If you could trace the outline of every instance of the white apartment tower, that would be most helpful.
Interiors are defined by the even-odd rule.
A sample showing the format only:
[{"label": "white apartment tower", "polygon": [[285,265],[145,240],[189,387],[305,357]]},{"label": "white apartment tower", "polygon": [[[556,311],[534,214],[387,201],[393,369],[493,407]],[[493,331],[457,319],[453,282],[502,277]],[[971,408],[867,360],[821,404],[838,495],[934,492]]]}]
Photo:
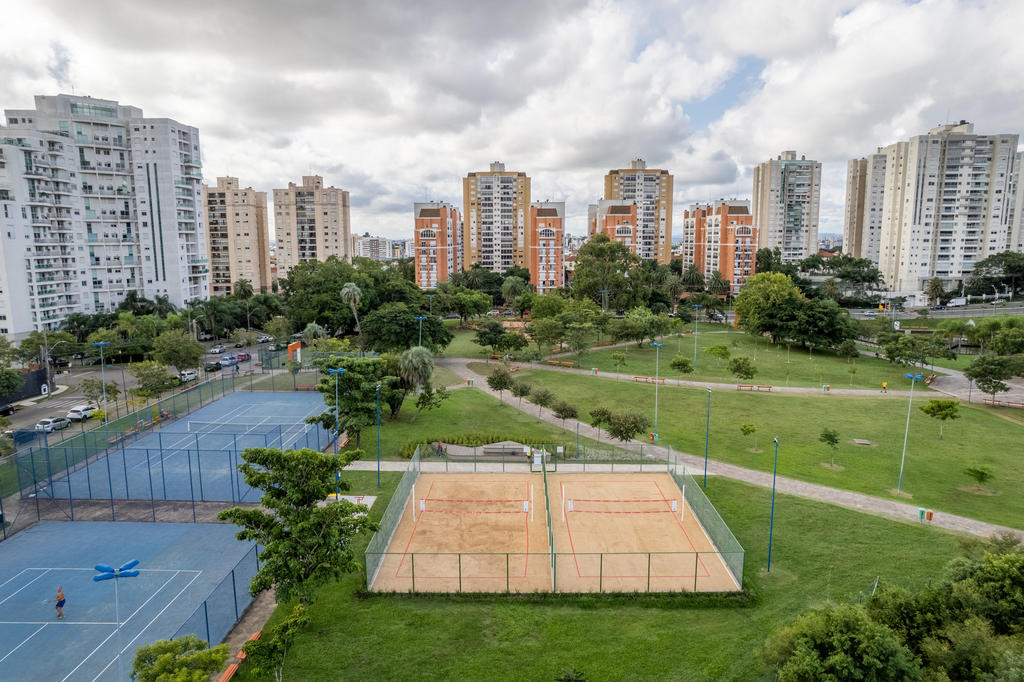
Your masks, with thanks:
[{"label": "white apartment tower", "polygon": [[364,233],[363,237],[359,237],[357,255],[360,257],[381,261],[392,259],[392,240],[379,236],[372,236],[368,233]]},{"label": "white apartment tower", "polygon": [[758,248],[780,249],[783,262],[794,263],[817,251],[821,174],[821,163],[801,156],[798,160],[795,151],[785,151],[776,158],[762,163],[753,169],[753,208],[754,224],[758,226]]},{"label": "white apartment tower", "polygon": [[[878,252],[866,251],[863,256],[875,259],[886,282],[894,291],[907,293],[923,290],[929,280],[938,277],[949,290],[969,277],[977,261],[1008,249],[1021,250],[1018,214],[1015,210],[1015,180],[1018,136],[1014,134],[975,135],[972,123],[961,121],[936,127],[925,134],[884,147],[870,158],[885,157],[877,162],[880,168],[884,162],[884,180],[879,188],[876,180],[866,187],[866,194],[878,194]],[[870,220],[866,214],[863,225],[871,226]],[[869,243],[865,233],[861,243]]]},{"label": "white apartment tower", "polygon": [[291,268],[306,260],[325,260],[332,255],[344,260],[350,260],[357,247],[357,243],[350,230],[350,201],[349,192],[332,186],[324,186],[322,176],[303,176],[301,186],[290,182],[287,188],[274,189],[275,232],[279,277],[284,278]]},{"label": "white apartment tower", "polygon": [[5,111],[7,125],[0,128],[0,262],[0,333],[16,341],[33,330],[57,328],[69,313],[112,311],[130,290],[147,297],[166,296],[176,305],[209,296],[198,129],[167,118],[145,118],[141,109],[91,97],[59,95],[35,97],[35,109]]},{"label": "white apartment tower", "polygon": [[843,250],[847,254],[859,258],[866,258],[877,264],[879,256],[887,162],[888,156],[880,147],[878,152],[861,159],[853,159],[848,162],[846,198],[846,206],[844,216]]}]

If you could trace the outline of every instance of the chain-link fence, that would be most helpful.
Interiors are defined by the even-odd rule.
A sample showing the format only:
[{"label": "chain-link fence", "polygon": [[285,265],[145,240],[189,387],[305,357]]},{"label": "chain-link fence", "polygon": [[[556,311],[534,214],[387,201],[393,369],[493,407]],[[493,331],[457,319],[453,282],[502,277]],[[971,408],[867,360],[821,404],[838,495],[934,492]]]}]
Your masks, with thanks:
[{"label": "chain-link fence", "polygon": [[398,525],[401,520],[406,503],[411,499],[411,492],[419,475],[421,462],[419,448],[410,459],[409,468],[404,472],[394,493],[379,523],[379,529],[371,539],[367,546],[365,557],[367,584],[372,584],[380,565],[382,559]]},{"label": "chain-link fence", "polygon": [[249,584],[259,568],[259,548],[254,545],[210,593],[210,594],[185,621],[171,639],[175,639],[192,634],[214,646],[220,642],[237,622],[253,599],[249,592]]},{"label": "chain-link fence", "polygon": [[691,509],[719,554],[721,555],[737,585],[742,585],[744,550],[701,488],[687,472],[684,466],[674,466],[671,471],[672,476],[681,490],[687,504]]}]

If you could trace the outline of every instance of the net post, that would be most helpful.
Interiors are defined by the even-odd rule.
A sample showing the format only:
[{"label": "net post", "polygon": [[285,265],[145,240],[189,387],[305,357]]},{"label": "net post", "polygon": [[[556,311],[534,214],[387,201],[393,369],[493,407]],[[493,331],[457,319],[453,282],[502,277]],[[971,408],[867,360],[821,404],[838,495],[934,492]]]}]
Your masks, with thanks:
[{"label": "net post", "polygon": [[599,593],[603,593],[603,553],[599,553]]},{"label": "net post", "polygon": [[650,593],[651,566],[651,554],[649,551],[647,554],[648,561],[647,564],[647,592]]},{"label": "net post", "polygon": [[697,579],[699,559],[699,552],[694,552],[695,556],[694,571],[694,578],[693,591],[696,592],[697,590]]},{"label": "net post", "polygon": [[415,593],[415,553],[410,554],[411,578],[411,591]]},{"label": "net post", "polygon": [[461,558],[462,555],[460,551],[457,556],[458,558],[458,578],[459,592],[462,593],[462,578],[461,563],[462,565]]},{"label": "net post", "polygon": [[147,470],[150,490],[151,504],[153,522],[156,523],[155,504],[155,496],[153,486],[151,463],[149,455],[149,448],[145,450],[146,454]]},{"label": "net post", "polygon": [[[110,501],[112,516],[112,521],[116,521],[116,513],[114,503],[114,497],[112,485],[112,476],[110,466],[110,461],[109,450],[104,458],[106,465],[108,477],[108,493],[110,497]],[[109,428],[105,426],[104,438],[109,436]]]},{"label": "net post", "polygon": [[534,496],[534,487],[532,483],[530,486],[530,522],[532,523],[534,520],[534,502],[533,504]]},{"label": "net post", "polygon": [[71,471],[66,447],[65,446],[64,451],[66,466],[65,471],[67,472],[66,477],[68,484],[68,490],[70,510],[71,520],[74,521],[74,508],[72,491],[71,487],[72,483]]},{"label": "net post", "polygon": [[193,523],[196,523],[196,514],[194,490],[190,451],[186,448],[186,453],[188,464],[190,491],[190,496],[192,504]]},{"label": "net post", "polygon": [[413,483],[412,488],[411,502],[410,506],[412,511],[412,519],[415,523],[416,519],[416,502],[415,487],[415,483]]}]

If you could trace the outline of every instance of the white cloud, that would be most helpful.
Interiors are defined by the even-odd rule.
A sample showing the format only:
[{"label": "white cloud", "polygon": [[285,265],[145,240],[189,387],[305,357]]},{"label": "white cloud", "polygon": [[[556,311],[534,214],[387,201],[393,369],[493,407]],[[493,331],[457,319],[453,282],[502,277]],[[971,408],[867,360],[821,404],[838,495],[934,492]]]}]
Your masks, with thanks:
[{"label": "white cloud", "polygon": [[[31,107],[32,96],[70,90],[139,106],[150,116],[169,116],[201,128],[205,176],[238,175],[242,183],[269,190],[313,172],[353,193],[353,230],[409,236],[412,202],[429,198],[460,202],[461,177],[497,159],[532,176],[534,197],[567,201],[570,231],[583,232],[586,205],[601,196],[603,173],[638,156],[676,175],[677,217],[688,201],[750,195],[750,166],[789,148],[825,163],[821,229],[841,230],[845,161],[949,119],[972,119],[980,132],[1018,132],[1024,108],[1018,75],[1024,70],[1024,43],[1016,36],[1024,22],[1024,4],[1011,0],[978,1],[927,0],[914,4],[891,0],[732,0],[697,2],[597,0],[583,1],[364,3],[213,3],[191,0],[167,4],[52,0],[21,4],[7,13],[11,27],[0,47],[0,107]],[[729,80],[751,58],[764,65],[754,83],[735,84]],[[694,130],[688,113],[711,105],[711,114]]]}]

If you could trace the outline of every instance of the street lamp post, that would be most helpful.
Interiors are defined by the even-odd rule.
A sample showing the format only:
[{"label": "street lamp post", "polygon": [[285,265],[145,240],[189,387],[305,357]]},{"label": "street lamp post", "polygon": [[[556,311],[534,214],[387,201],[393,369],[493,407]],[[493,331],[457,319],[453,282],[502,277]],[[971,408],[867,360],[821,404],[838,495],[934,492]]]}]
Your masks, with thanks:
[{"label": "street lamp post", "polygon": [[706,387],[707,393],[706,418],[705,458],[704,465],[703,487],[706,489],[707,472],[709,449],[709,433],[710,411],[710,404],[712,391],[710,387]]},{"label": "street lamp post", "polygon": [[915,382],[922,379],[922,374],[913,375],[906,372],[905,377],[912,379],[911,389],[909,398],[904,440],[901,458],[901,463],[897,491],[898,495],[901,491],[902,477],[904,468],[905,456],[909,430],[909,423],[911,411],[914,386]]},{"label": "street lamp post", "polygon": [[139,560],[133,559],[116,569],[108,565],[98,564],[94,567],[99,573],[93,576],[94,583],[110,579],[114,580],[115,602],[115,615],[117,638],[117,648],[116,659],[118,664],[119,678],[124,678],[121,660],[121,643],[119,609],[118,580],[122,578],[135,577],[141,572],[133,567],[139,565]]},{"label": "street lamp post", "polygon": [[656,348],[656,368],[655,385],[654,436],[654,441],[658,442],[658,381],[660,354],[660,348],[664,347],[665,343],[651,343],[650,345]]},{"label": "street lamp post", "polygon": [[336,436],[335,443],[335,454],[337,455],[339,451],[338,447],[340,438],[340,416],[338,386],[338,381],[339,375],[345,373],[347,370],[343,368],[333,369],[328,368],[328,373],[335,375],[335,416],[336,414],[335,425]]},{"label": "street lamp post", "polygon": [[694,314],[695,333],[694,348],[694,356],[693,360],[694,370],[696,370],[697,347],[698,339],[698,322],[699,310],[696,310],[703,307],[703,304],[692,304],[691,307],[695,309]]},{"label": "street lamp post", "polygon": [[418,346],[422,346],[422,321],[428,318],[425,316],[418,316],[413,319],[418,320],[419,324],[419,335]]},{"label": "street lamp post", "polygon": [[597,291],[602,297],[602,310],[606,312],[607,306],[607,295],[610,291],[606,289],[602,289]]},{"label": "street lamp post", "polygon": [[44,327],[44,342],[43,346],[44,356],[43,360],[44,366],[45,379],[47,384],[48,390],[52,391],[53,387],[51,386],[50,357],[52,350],[62,343],[66,343],[66,340],[61,340],[50,346],[47,345],[45,330]]},{"label": "street lamp post", "polygon": [[425,296],[428,298],[429,306],[429,313],[432,317],[432,304],[433,298],[436,296],[433,294],[429,294]]},{"label": "street lamp post", "polygon": [[380,489],[380,395],[381,385],[379,382],[376,386],[376,414],[377,436],[377,485]]},{"label": "street lamp post", "polygon": [[770,573],[774,513],[774,508],[776,484],[778,449],[779,441],[777,436],[774,439],[775,450],[773,468],[773,479],[771,503],[769,539],[767,566],[766,572]]},{"label": "street lamp post", "polygon": [[104,346],[109,345],[110,342],[105,341],[101,342],[95,342],[91,345],[99,347],[101,356],[101,380],[104,405],[104,424],[108,424],[108,408],[105,383],[105,361],[103,352]]}]

